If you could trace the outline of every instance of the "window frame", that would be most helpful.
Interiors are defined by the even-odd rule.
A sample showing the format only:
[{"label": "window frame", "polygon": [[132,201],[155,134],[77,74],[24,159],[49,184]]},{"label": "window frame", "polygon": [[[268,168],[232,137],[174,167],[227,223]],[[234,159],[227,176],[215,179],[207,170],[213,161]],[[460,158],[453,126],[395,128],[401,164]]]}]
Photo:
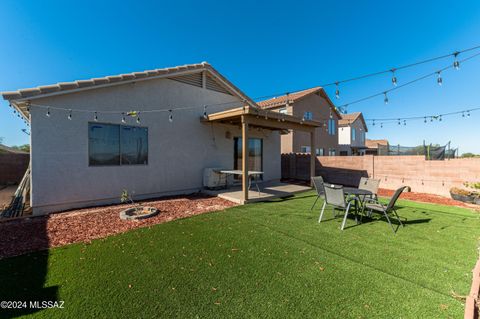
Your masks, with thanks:
[{"label": "window frame", "polygon": [[[87,126],[87,159],[88,167],[119,167],[123,166],[127,167],[132,166],[148,166],[150,162],[149,155],[149,131],[148,126],[142,126],[122,124],[105,122],[96,122],[88,121]],[[96,125],[94,124],[101,125],[107,125],[118,126],[119,134],[119,164],[91,165],[90,158],[90,125]],[[122,164],[122,132],[121,127],[133,127],[146,129],[147,153],[147,164]]]},{"label": "window frame", "polygon": [[313,120],[313,113],[309,111],[305,111],[303,115],[303,118],[306,120]]}]

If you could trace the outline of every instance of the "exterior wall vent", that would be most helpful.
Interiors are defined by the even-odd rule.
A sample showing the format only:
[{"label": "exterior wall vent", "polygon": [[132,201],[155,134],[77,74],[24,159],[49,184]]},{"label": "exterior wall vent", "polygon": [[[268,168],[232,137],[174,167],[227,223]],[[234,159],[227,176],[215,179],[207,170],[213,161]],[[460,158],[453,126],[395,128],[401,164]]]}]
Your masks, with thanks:
[{"label": "exterior wall vent", "polygon": [[201,72],[197,72],[197,73],[190,74],[174,77],[169,78],[169,79],[191,85],[199,87],[202,87],[202,74]]},{"label": "exterior wall vent", "polygon": [[213,78],[208,74],[207,73],[206,82],[206,88],[210,90],[216,91],[222,93],[230,95],[234,95],[233,94],[229,92],[229,90],[224,87],[220,84]]}]

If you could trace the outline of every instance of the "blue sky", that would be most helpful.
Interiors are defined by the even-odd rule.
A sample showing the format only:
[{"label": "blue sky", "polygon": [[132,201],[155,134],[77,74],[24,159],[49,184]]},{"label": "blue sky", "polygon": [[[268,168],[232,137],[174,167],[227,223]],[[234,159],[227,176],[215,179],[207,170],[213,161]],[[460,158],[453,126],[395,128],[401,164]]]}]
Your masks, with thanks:
[{"label": "blue sky", "polygon": [[[207,61],[250,96],[255,97],[296,90],[418,61],[480,44],[480,1],[364,1],[266,2],[252,1],[230,2],[198,1],[74,1],[4,1],[0,3],[0,91],[4,91],[101,76]],[[459,71],[451,70],[443,73],[444,85],[440,88],[433,77],[388,95],[391,102],[386,106],[381,97],[351,106],[347,111],[362,111],[366,118],[402,117],[443,113],[480,106],[480,92],[477,81],[480,68],[480,57],[462,64]],[[423,121],[408,122],[406,126],[390,125],[370,127],[368,138],[388,138],[392,144],[417,145],[424,141],[443,144],[450,140],[464,152],[480,152],[478,125],[480,111],[467,119],[457,115],[426,126]],[[341,85],[341,99],[334,99],[334,87],[326,88],[334,103],[340,104],[391,88],[390,75]],[[0,104],[0,135],[8,145],[28,143],[28,136],[20,131],[25,127],[2,100]],[[452,58],[396,73],[399,84],[452,63]]]}]

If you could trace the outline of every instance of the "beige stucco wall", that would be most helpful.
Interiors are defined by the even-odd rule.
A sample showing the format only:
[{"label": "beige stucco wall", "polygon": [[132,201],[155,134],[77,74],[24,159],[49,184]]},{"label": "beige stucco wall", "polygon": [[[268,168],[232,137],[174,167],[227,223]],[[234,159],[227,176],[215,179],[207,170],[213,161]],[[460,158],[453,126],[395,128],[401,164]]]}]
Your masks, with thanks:
[{"label": "beige stucco wall", "polygon": [[[233,168],[233,137],[242,135],[238,127],[215,124],[213,125],[199,122],[203,112],[203,107],[192,110],[175,111],[173,124],[168,121],[168,112],[141,114],[141,126],[148,127],[149,151],[148,165],[128,166],[88,167],[88,122],[93,120],[93,114],[73,113],[73,120],[67,120],[68,112],[51,110],[51,117],[45,117],[45,109],[31,106],[31,144],[32,166],[31,204],[35,215],[39,214],[73,208],[118,202],[122,189],[127,189],[139,198],[194,192],[201,189],[203,169],[209,167]],[[86,109],[100,111],[166,109],[197,105],[212,104],[239,101],[236,97],[166,79],[157,79],[85,91],[37,100],[33,103],[76,109]],[[281,174],[280,141],[278,132],[264,131],[255,131],[250,134],[264,139],[264,180],[279,179]],[[98,114],[99,122],[121,124],[121,116],[117,114]],[[209,107],[208,112],[216,112],[241,105],[236,105]],[[137,125],[131,117],[126,124]]]},{"label": "beige stucco wall", "polygon": [[[347,155],[353,155],[352,147],[365,147],[366,133],[365,128],[361,120],[357,119],[354,122],[347,126],[341,126],[339,129],[339,146],[340,152],[347,152]],[[355,130],[355,141],[353,138],[353,130]],[[366,150],[361,150],[360,153],[363,154]]]},{"label": "beige stucco wall", "polygon": [[[302,118],[305,112],[312,112],[313,120],[322,121],[328,120],[330,115],[330,106],[326,99],[316,94],[310,94],[290,105],[287,111],[289,114]],[[310,146],[310,134],[305,132],[297,131],[293,131],[288,134],[281,136],[281,149],[282,153],[301,152],[302,146]],[[316,129],[316,148],[323,148],[326,156],[328,153],[329,147],[335,149],[338,155],[338,117],[336,113],[332,112],[333,119],[335,120],[335,135],[328,135],[328,127],[321,127]]]}]

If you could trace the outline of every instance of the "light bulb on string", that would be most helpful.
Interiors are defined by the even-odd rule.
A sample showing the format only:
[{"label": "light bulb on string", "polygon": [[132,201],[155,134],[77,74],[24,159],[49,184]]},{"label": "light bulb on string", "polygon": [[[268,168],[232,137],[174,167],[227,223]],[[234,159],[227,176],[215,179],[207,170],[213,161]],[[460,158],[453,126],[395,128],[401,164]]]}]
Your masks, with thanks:
[{"label": "light bulb on string", "polygon": [[97,122],[98,121],[98,117],[97,112],[94,112],[94,121]]},{"label": "light bulb on string", "polygon": [[460,66],[460,62],[457,59],[457,57],[460,52],[459,53],[458,51],[453,54],[454,55],[454,59],[453,66],[456,70],[459,70]]},{"label": "light bulb on string", "polygon": [[442,115],[439,115],[439,121],[442,121]]},{"label": "light bulb on string", "polygon": [[381,128],[383,128],[383,123],[381,123]]},{"label": "light bulb on string", "polygon": [[372,121],[372,126],[375,126],[375,120]]},{"label": "light bulb on string", "polygon": [[207,107],[205,104],[204,107],[203,117],[205,120],[208,119],[207,111]]},{"label": "light bulb on string", "polygon": [[462,112],[462,117],[465,118],[465,112]]},{"label": "light bulb on string", "polygon": [[335,96],[338,100],[340,98],[339,83],[340,82],[336,82],[335,84],[336,86]]},{"label": "light bulb on string", "polygon": [[389,100],[387,94],[387,92],[384,92],[384,103],[387,104],[388,104]]},{"label": "light bulb on string", "polygon": [[424,123],[427,123],[427,119],[428,118],[424,117]]},{"label": "light bulb on string", "polygon": [[329,118],[332,119],[333,117],[332,111],[330,110]]},{"label": "light bulb on string", "polygon": [[438,71],[437,74],[437,83],[440,87],[443,83],[443,80],[441,76],[441,71]]},{"label": "light bulb on string", "polygon": [[126,123],[125,115],[126,114],[122,112],[122,117],[121,121],[122,123]]},{"label": "light bulb on string", "polygon": [[395,75],[395,69],[393,69],[391,70],[392,74],[392,79],[391,79],[393,86],[397,86],[397,79]]},{"label": "light bulb on string", "polygon": [[51,113],[50,115],[50,109],[48,106],[47,109],[46,116],[49,117],[50,117]]},{"label": "light bulb on string", "polygon": [[470,110],[468,110],[467,113],[467,117],[470,117]]},{"label": "light bulb on string", "polygon": [[431,117],[430,118],[430,122],[433,122],[433,118],[434,120],[433,116]]},{"label": "light bulb on string", "polygon": [[68,120],[72,120],[72,110],[70,109],[69,111]]},{"label": "light bulb on string", "polygon": [[399,118],[398,121],[398,125],[401,125],[401,122]]},{"label": "light bulb on string", "polygon": [[139,114],[141,113],[137,113],[136,123],[139,124],[140,124],[141,120]]},{"label": "light bulb on string", "polygon": [[404,120],[403,123],[404,126],[406,126],[406,120]]},{"label": "light bulb on string", "polygon": [[169,111],[169,122],[172,123],[173,121],[173,113],[171,109]]}]

